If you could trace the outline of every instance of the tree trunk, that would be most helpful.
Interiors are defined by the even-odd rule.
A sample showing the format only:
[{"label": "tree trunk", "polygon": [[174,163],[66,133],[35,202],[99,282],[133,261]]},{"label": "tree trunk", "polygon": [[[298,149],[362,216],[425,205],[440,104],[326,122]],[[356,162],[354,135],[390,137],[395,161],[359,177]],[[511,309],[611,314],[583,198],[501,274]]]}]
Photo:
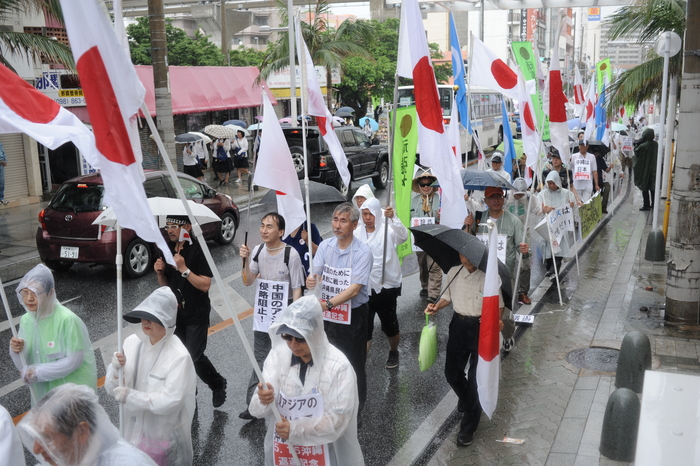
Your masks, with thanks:
[{"label": "tree trunk", "polygon": [[[670,220],[668,236],[669,248],[669,259],[667,264],[666,319],[697,324],[700,315],[700,148],[697,143],[697,131],[700,126],[700,56],[693,54],[684,56],[678,137],[678,150],[675,165],[675,177],[672,189]],[[687,7],[686,31],[684,49],[690,51],[697,51],[700,47],[700,28],[690,26],[700,19],[700,0],[688,0]]]},{"label": "tree trunk", "polygon": [[167,154],[174,166],[177,166],[174,136],[174,127],[171,98],[169,84],[169,76],[167,60],[167,43],[165,27],[163,0],[148,0],[148,11],[150,20],[151,52],[154,80],[154,89],[156,109],[156,123],[159,134],[164,144]]},{"label": "tree trunk", "polygon": [[326,79],[327,101],[327,106],[330,112],[333,113],[333,104],[332,81],[332,71],[330,66],[326,66]]}]

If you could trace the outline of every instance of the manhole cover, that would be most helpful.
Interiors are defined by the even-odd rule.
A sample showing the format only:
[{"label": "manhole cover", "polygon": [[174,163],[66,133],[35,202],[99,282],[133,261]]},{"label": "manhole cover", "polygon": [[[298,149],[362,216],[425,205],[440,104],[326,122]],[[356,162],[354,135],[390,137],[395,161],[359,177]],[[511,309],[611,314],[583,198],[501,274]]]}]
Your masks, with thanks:
[{"label": "manhole cover", "polygon": [[619,350],[608,348],[583,348],[569,352],[566,358],[568,362],[580,368],[596,371],[611,372],[616,372],[619,354]]}]

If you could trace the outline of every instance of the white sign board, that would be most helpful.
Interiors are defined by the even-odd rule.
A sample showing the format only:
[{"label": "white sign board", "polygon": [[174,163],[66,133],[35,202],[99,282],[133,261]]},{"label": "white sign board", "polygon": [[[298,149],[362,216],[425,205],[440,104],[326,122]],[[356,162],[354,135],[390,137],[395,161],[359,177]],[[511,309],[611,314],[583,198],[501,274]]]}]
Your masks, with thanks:
[{"label": "white sign board", "polygon": [[[289,66],[281,70],[271,73],[265,81],[270,89],[290,88],[290,79]],[[321,87],[327,87],[326,81],[326,68],[321,66],[315,66],[316,76]],[[331,68],[331,78],[332,84],[340,84],[341,80],[340,72],[340,68]],[[296,86],[298,89],[301,82],[301,74],[300,69],[297,65],[295,68],[295,80]]]}]

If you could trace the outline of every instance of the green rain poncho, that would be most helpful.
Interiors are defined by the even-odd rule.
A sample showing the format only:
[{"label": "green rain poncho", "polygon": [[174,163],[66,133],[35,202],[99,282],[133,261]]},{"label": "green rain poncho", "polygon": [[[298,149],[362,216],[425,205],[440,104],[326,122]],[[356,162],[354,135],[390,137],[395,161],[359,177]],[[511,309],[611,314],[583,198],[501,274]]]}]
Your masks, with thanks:
[{"label": "green rain poncho", "polygon": [[641,138],[641,142],[634,150],[633,166],[634,172],[634,183],[641,191],[654,190],[655,186],[658,145],[654,138],[654,130],[651,128],[646,128],[643,133]]},{"label": "green rain poncho", "polygon": [[[50,390],[60,385],[71,382],[80,385],[85,385],[96,391],[96,366],[93,348],[85,325],[79,317],[57,301],[54,286],[54,280],[50,270],[40,263],[23,277],[16,290],[19,301],[28,312],[21,317],[18,337],[24,340],[23,352],[28,366],[23,368],[18,354],[10,348],[10,354],[24,382],[31,385],[37,401],[41,400]],[[36,308],[32,312],[23,295],[33,292],[36,296]]]}]

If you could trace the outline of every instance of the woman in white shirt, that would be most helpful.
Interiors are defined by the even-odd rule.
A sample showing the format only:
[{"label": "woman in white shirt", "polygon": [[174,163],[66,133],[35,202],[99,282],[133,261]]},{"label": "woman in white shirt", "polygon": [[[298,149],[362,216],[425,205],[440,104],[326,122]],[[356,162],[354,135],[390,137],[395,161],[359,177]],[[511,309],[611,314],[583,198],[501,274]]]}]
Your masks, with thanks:
[{"label": "woman in white shirt", "polygon": [[241,183],[243,174],[249,174],[249,163],[247,154],[249,145],[247,140],[243,131],[237,131],[237,137],[232,144],[232,149],[234,152],[234,162],[233,164],[237,171],[237,176],[236,183]]}]

